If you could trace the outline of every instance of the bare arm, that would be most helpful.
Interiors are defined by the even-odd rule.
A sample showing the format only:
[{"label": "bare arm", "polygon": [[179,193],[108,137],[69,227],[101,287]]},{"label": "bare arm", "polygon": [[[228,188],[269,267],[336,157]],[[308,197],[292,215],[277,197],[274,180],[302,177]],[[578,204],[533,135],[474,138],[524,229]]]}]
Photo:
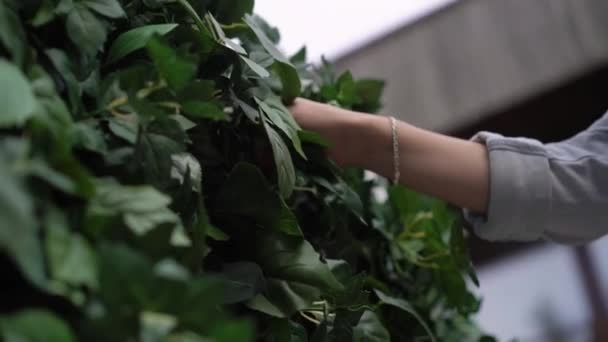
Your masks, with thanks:
[{"label": "bare arm", "polygon": [[[486,213],[489,194],[489,162],[485,146],[479,143],[455,138],[420,129],[404,122],[398,122],[397,128],[400,148],[401,183],[415,190],[440,198],[460,207],[469,209],[479,213]],[[355,166],[367,169],[389,178],[393,178],[393,163],[391,129],[389,120],[385,117],[349,111],[303,99],[297,99],[290,109],[295,118],[304,129],[315,131],[331,142],[330,156],[342,166]]]}]

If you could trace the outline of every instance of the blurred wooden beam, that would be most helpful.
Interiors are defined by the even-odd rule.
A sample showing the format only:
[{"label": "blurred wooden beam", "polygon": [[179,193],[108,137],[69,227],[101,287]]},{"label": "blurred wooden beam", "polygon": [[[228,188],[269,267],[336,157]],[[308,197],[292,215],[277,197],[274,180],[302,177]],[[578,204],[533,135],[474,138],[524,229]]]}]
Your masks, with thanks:
[{"label": "blurred wooden beam", "polygon": [[422,127],[445,132],[477,122],[496,112],[560,85],[566,84],[588,72],[608,65],[608,0],[462,0],[432,15],[392,33],[383,38],[337,60],[339,69],[349,69],[358,77],[386,78],[388,84],[385,97],[385,111]]}]

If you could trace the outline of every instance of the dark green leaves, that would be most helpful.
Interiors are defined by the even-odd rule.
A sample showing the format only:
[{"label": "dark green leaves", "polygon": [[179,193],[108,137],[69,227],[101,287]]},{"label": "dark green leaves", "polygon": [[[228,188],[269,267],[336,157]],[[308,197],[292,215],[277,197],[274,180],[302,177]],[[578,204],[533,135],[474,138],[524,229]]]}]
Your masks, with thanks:
[{"label": "dark green leaves", "polygon": [[197,59],[182,52],[174,49],[160,38],[157,36],[151,38],[147,45],[148,51],[160,75],[174,90],[178,91],[185,87],[188,82],[193,78],[197,70]]},{"label": "dark green leaves", "polygon": [[209,23],[210,29],[215,39],[219,44],[224,46],[229,49],[230,49],[239,54],[243,55],[247,54],[244,48],[233,41],[227,37],[220,24],[211,13],[206,13],[205,20]]},{"label": "dark green leaves", "polygon": [[263,67],[257,63],[250,59],[244,56],[240,56],[240,57],[252,71],[256,74],[261,78],[266,78],[270,76],[270,73]]},{"label": "dark green leaves", "polygon": [[265,49],[276,61],[287,65],[291,65],[291,63],[288,59],[277,47],[266,35],[262,29],[258,25],[254,17],[250,15],[245,15],[245,21],[249,26],[260,42]]},{"label": "dark green leaves", "polygon": [[49,260],[49,267],[51,275],[53,279],[75,286],[85,285],[91,288],[97,288],[98,284],[98,280],[96,256],[91,246],[80,234],[70,232],[67,220],[62,213],[54,209],[49,212],[45,221],[47,230],[47,234],[45,243],[47,256]]},{"label": "dark green leaves", "polygon": [[301,142],[298,135],[299,127],[289,112],[277,97],[269,97],[264,102],[255,97],[255,99],[261,110],[262,116],[264,119],[264,126],[270,142],[274,157],[277,173],[279,187],[281,194],[284,198],[288,198],[292,193],[295,182],[295,172],[291,155],[287,146],[279,134],[273,127],[274,126],[280,129],[291,141],[293,148],[304,158],[306,158],[302,149]]},{"label": "dark green leaves", "polygon": [[355,92],[358,97],[359,101],[357,104],[357,109],[362,111],[369,112],[375,112],[379,110],[381,106],[381,98],[385,85],[385,81],[366,79],[356,81],[355,86]]},{"label": "dark green leaves", "polygon": [[15,140],[5,140],[0,145],[0,250],[7,255],[19,266],[20,270],[30,281],[39,286],[43,286],[45,282],[44,263],[41,252],[41,247],[38,235],[37,223],[35,220],[33,202],[23,183],[23,178],[13,172],[15,160],[10,157],[11,151],[18,151],[23,153],[22,145]]},{"label": "dark green leaves", "polygon": [[230,174],[224,186],[221,190],[216,201],[216,210],[225,215],[232,215],[249,219],[251,220],[262,228],[293,235],[300,236],[301,232],[295,217],[291,211],[276,193],[270,189],[268,184],[263,175],[258,168],[253,165],[243,163],[237,165]]},{"label": "dark green leaves", "polygon": [[167,187],[171,182],[170,176],[173,165],[172,156],[184,152],[187,139],[186,133],[180,123],[175,120],[161,116],[146,127],[144,131],[140,132],[135,149],[135,157],[132,161],[134,165],[139,171],[147,182],[161,189]]},{"label": "dark green leaves", "polygon": [[434,335],[427,324],[411,305],[403,299],[395,298],[387,295],[376,289],[375,293],[378,297],[381,305],[386,305],[394,307],[399,309],[415,317],[418,322],[423,326],[429,337],[431,341],[435,341]]},{"label": "dark green leaves", "polygon": [[220,274],[223,285],[224,304],[232,304],[248,300],[254,297],[264,290],[266,286],[262,269],[257,264],[248,262],[239,262],[241,263],[225,264]]},{"label": "dark green leaves", "polygon": [[278,97],[270,96],[264,102],[255,97],[255,99],[268,121],[278,128],[290,139],[295,150],[304,158],[306,157],[302,149],[301,142],[298,135],[300,128],[287,108],[283,105]]},{"label": "dark green leaves", "polygon": [[476,286],[479,286],[479,281],[476,274],[472,264],[470,260],[468,250],[464,236],[464,229],[457,224],[453,224],[452,229],[450,235],[450,245],[452,253],[454,260],[460,269],[468,273],[470,278]]},{"label": "dark green leaves", "polygon": [[168,208],[171,199],[151,187],[144,186],[138,187],[128,187],[110,183],[98,183],[96,196],[92,200],[88,210],[88,214],[93,221],[102,218],[120,217],[128,228],[136,235],[142,236],[161,225],[168,225],[173,228],[172,243],[176,244],[189,243],[189,241],[183,241],[181,221],[178,215]]},{"label": "dark green leaves", "polygon": [[299,76],[295,68],[287,58],[266,35],[256,22],[255,18],[249,15],[245,15],[245,21],[249,26],[267,52],[275,59],[274,67],[276,72],[281,80],[283,86],[282,97],[285,102],[290,103],[298,96],[300,95],[301,89],[301,84]]},{"label": "dark green leaves", "polygon": [[155,25],[149,25],[136,28],[121,34],[112,44],[108,56],[108,63],[116,62],[129,54],[146,46],[148,42],[155,34],[164,35],[170,32],[176,28],[179,24],[159,24]]},{"label": "dark green leaves", "polygon": [[268,136],[274,157],[276,168],[279,188],[282,198],[289,198],[293,191],[295,184],[295,171],[289,150],[279,134],[269,125],[265,124],[266,131]]},{"label": "dark green leaves", "polygon": [[342,290],[343,286],[334,276],[327,265],[320,260],[320,256],[307,241],[300,237],[290,236],[278,233],[263,232],[257,235],[255,243],[255,260],[262,268],[266,277],[266,290],[263,295],[258,295],[247,303],[249,307],[275,317],[288,317],[297,312],[311,307],[315,301],[319,301],[322,293],[333,290],[338,291]]},{"label": "dark green leaves", "polygon": [[4,341],[9,342],[25,341],[40,342],[44,341],[53,342],[75,342],[77,340],[67,324],[49,312],[41,310],[27,310],[8,316],[0,317],[0,330]]},{"label": "dark green leaves", "polygon": [[183,109],[186,114],[192,118],[199,119],[206,119],[216,121],[227,120],[228,118],[227,114],[217,104],[213,102],[193,101],[183,102]]},{"label": "dark green leaves", "polygon": [[256,242],[256,260],[265,271],[265,273],[268,277],[295,282],[324,289],[342,290],[343,286],[337,280],[326,263],[322,262],[319,255],[308,242],[300,237],[288,236],[283,234],[273,233],[264,233],[258,235],[258,239]]},{"label": "dark green leaves", "polygon": [[68,35],[74,44],[84,52],[89,55],[95,55],[105,42],[107,37],[107,30],[103,23],[87,8],[80,4],[76,4],[72,10],[68,14],[66,20],[66,30]]},{"label": "dark green leaves", "polygon": [[22,65],[24,61],[26,50],[26,44],[25,33],[17,15],[1,1],[0,6],[0,41],[11,55],[14,61],[18,65]]},{"label": "dark green leaves", "polygon": [[2,103],[2,115],[0,115],[0,127],[9,127],[20,126],[29,118],[33,115],[37,105],[34,95],[29,82],[18,68],[13,64],[3,59],[0,59],[0,89],[4,89],[0,93],[0,103]]},{"label": "dark green leaves", "polygon": [[391,341],[389,333],[386,329],[382,324],[378,317],[373,311],[366,310],[361,317],[360,320],[353,330],[353,342],[387,342]]},{"label": "dark green leaves", "polygon": [[111,18],[117,18],[124,17],[126,14],[117,0],[84,0],[83,4],[101,15]]}]

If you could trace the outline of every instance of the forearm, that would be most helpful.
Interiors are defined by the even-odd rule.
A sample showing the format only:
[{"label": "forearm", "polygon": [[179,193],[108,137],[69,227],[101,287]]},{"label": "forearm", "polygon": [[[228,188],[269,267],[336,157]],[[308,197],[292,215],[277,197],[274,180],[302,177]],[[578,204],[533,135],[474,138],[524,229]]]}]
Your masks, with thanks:
[{"label": "forearm", "polygon": [[[423,130],[403,122],[398,122],[397,129],[400,151],[401,183],[413,189],[445,200],[455,205],[481,213],[486,213],[489,189],[489,163],[485,146],[478,143],[454,138]],[[373,171],[390,179],[393,177],[393,161],[392,138],[390,123],[386,117],[354,112],[303,99],[297,99],[290,109],[295,118],[303,128],[317,132],[331,142],[333,146],[329,150],[329,155],[339,164],[345,166],[356,166]]]},{"label": "forearm", "polygon": [[[489,189],[489,165],[486,147],[478,143],[446,136],[417,128],[409,124],[397,121],[397,132],[400,150],[400,183],[415,190],[440,198],[458,206],[482,213],[486,213]],[[351,124],[356,128],[351,129],[361,138],[353,140],[354,148],[362,153],[353,153],[349,164],[365,168],[392,179],[394,173],[393,164],[392,135],[389,120],[385,117],[364,114],[360,114]]]}]

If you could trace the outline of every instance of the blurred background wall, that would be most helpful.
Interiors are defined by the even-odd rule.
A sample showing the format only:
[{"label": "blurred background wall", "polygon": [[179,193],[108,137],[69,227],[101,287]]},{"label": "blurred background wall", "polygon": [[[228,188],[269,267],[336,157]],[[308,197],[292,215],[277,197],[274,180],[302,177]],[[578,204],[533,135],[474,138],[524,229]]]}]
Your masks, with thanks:
[{"label": "blurred background wall", "polygon": [[[562,140],[583,129],[608,110],[608,0],[384,0],[366,1],[332,0],[310,0],[305,3],[281,0],[257,0],[257,11],[282,30],[285,51],[292,54],[303,44],[308,45],[312,60],[316,62],[323,53],[342,70],[351,70],[357,78],[380,78],[387,81],[383,112],[401,118],[421,127],[465,138],[483,129],[511,136],[527,136],[546,142]],[[608,341],[608,323],[606,307],[608,296],[608,237],[579,248],[543,243],[488,243],[472,238],[471,249],[482,282],[478,291],[484,300],[479,318],[481,325],[504,341],[516,336],[521,341]]]}]

